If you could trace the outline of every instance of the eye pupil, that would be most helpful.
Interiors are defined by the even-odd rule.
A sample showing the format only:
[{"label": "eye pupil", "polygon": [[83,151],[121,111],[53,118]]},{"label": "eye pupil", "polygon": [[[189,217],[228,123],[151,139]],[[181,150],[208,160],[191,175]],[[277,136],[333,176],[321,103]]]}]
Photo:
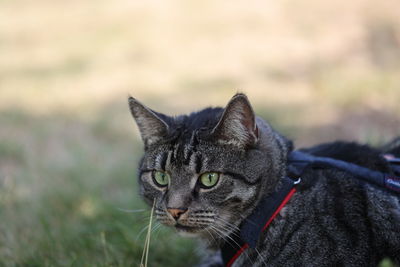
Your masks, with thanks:
[{"label": "eye pupil", "polygon": [[169,183],[169,175],[166,173],[162,171],[155,171],[153,174],[153,179],[157,186],[164,187],[168,185]]}]

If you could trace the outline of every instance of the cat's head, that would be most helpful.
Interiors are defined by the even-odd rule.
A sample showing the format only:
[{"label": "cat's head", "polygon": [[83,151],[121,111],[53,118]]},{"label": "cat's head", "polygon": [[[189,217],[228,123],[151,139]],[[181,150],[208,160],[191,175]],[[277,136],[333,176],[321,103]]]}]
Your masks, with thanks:
[{"label": "cat's head", "polygon": [[287,150],[287,141],[262,120],[256,117],[246,95],[238,94],[233,97],[225,108],[209,108],[187,115],[172,117],[153,111],[133,98],[129,98],[130,110],[138,125],[145,147],[145,152],[139,166],[139,178],[140,194],[149,205],[155,204],[156,218],[162,223],[176,228],[181,233],[186,234],[224,236],[230,233],[253,209],[262,195],[272,190],[283,173]]}]

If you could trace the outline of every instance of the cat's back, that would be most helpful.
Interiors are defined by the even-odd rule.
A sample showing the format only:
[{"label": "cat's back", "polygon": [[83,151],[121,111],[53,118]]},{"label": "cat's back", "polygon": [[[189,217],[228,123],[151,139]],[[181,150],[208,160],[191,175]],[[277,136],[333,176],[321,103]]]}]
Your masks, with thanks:
[{"label": "cat's back", "polygon": [[[279,218],[275,220],[268,231],[264,234],[263,243],[258,250],[263,252],[263,260],[268,259],[266,265],[271,266],[376,266],[382,258],[389,257],[399,262],[400,248],[400,207],[398,195],[393,194],[383,189],[364,183],[349,173],[332,168],[313,170],[307,170],[302,177],[302,182],[297,191]],[[353,143],[334,142],[302,150],[308,153],[318,156],[329,157],[354,163],[375,170],[385,172],[389,171],[389,167],[379,151],[370,147]],[[260,261],[260,265],[266,264]]]}]

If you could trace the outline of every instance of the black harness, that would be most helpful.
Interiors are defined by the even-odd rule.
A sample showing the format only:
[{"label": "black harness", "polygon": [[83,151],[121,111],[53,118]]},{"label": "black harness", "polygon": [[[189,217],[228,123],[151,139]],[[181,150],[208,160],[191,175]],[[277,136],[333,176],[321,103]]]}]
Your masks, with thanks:
[{"label": "black harness", "polygon": [[288,176],[283,179],[278,189],[273,193],[260,201],[260,202],[251,215],[247,217],[241,225],[240,229],[231,234],[221,249],[222,258],[225,266],[230,267],[241,254],[249,248],[255,248],[262,232],[267,229],[270,224],[290,199],[296,191],[296,185],[301,182],[301,177],[306,170],[310,168],[317,169],[336,168],[343,171],[348,172],[362,181],[379,186],[393,192],[400,193],[400,159],[390,155],[384,155],[385,159],[390,165],[392,173],[385,173],[369,169],[352,163],[325,157],[319,157],[298,151],[294,151],[289,154],[288,161]]}]

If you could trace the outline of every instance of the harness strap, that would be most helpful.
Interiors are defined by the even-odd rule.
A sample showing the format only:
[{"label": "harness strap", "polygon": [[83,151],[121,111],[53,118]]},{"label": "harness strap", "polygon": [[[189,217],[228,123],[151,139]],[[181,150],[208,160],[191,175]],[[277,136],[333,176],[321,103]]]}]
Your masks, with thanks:
[{"label": "harness strap", "polygon": [[300,179],[295,181],[288,177],[285,177],[282,182],[278,190],[273,193],[269,196],[261,200],[259,204],[252,213],[252,214],[245,219],[240,228],[240,231],[238,230],[231,234],[221,249],[222,258],[226,266],[230,267],[243,252],[250,247],[255,248],[262,232],[266,230],[271,223],[291,198],[296,191],[295,185],[300,182]]},{"label": "harness strap", "polygon": [[[305,169],[310,167],[317,168],[330,168],[334,167],[343,171],[348,172],[366,182],[374,184],[393,191],[400,192],[400,178],[394,175],[373,170],[348,162],[343,161],[325,157],[319,157],[308,154],[303,152],[298,151],[294,151],[289,154],[288,161],[289,165],[288,169],[290,173],[300,176],[305,170]],[[397,167],[393,168],[393,164],[391,167],[396,174]]]},{"label": "harness strap", "polygon": [[390,154],[385,154],[383,155],[385,159],[388,163],[389,163],[391,168],[393,171],[395,175],[400,176],[400,158],[396,158],[394,155]]}]

